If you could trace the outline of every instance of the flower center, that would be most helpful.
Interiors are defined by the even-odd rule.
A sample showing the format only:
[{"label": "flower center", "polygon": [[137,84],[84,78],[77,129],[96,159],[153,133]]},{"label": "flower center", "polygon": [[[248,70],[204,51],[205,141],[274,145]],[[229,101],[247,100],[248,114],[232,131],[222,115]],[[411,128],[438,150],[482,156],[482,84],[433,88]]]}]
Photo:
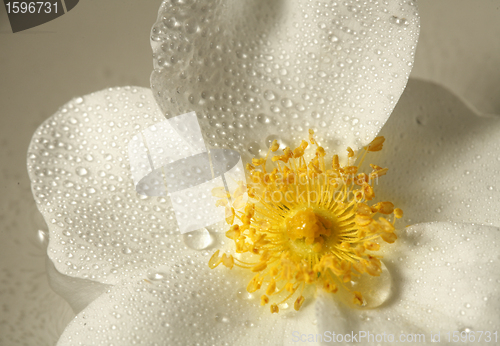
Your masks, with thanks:
[{"label": "flower center", "polygon": [[[229,268],[237,266],[256,273],[247,286],[249,293],[265,288],[261,298],[261,306],[274,301],[270,306],[271,312],[279,312],[279,306],[296,295],[294,307],[298,311],[305,300],[303,292],[306,287],[312,285],[321,287],[328,292],[335,293],[341,285],[350,292],[345,284],[364,275],[379,276],[382,272],[380,258],[376,253],[382,242],[393,243],[396,239],[394,224],[396,219],[402,217],[402,211],[389,202],[379,202],[372,205],[367,205],[375,196],[373,188],[379,177],[385,175],[388,169],[371,164],[372,172],[368,174],[357,172],[368,152],[381,150],[384,138],[378,137],[356,156],[353,150],[348,148],[348,164],[341,167],[337,154],[332,157],[331,168],[327,168],[325,162],[326,151],[314,140],[314,133],[310,130],[309,142],[316,147],[315,155],[308,163],[303,156],[309,143],[304,141],[295,149],[285,148],[282,155],[274,155],[271,160],[273,165],[272,170],[268,170],[268,157],[279,149],[277,141],[273,142],[267,155],[262,159],[255,158],[247,167],[251,175],[251,182],[246,189],[242,183],[233,196],[233,208],[229,207],[229,198],[219,192],[213,192],[222,199],[217,204],[226,206],[227,221],[231,226],[226,236],[234,241],[236,256],[224,254],[220,256],[217,250],[208,262],[212,269],[221,264]],[[362,305],[364,301],[361,292],[353,291],[352,295],[354,304]],[[245,191],[251,200],[245,204],[240,203]],[[379,213],[378,221],[374,218]]]}]

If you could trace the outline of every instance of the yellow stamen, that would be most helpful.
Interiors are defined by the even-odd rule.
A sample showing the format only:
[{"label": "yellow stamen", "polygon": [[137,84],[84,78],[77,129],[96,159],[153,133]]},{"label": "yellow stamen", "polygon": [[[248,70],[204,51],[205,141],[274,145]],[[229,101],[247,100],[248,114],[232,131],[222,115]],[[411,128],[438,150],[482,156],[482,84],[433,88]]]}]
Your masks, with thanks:
[{"label": "yellow stamen", "polygon": [[[382,272],[381,257],[374,254],[383,242],[392,243],[397,239],[394,222],[403,216],[403,212],[387,200],[369,205],[369,201],[375,198],[374,180],[384,175],[389,170],[371,163],[372,173],[359,172],[361,164],[369,152],[381,150],[385,138],[379,137],[358,153],[348,147],[348,165],[342,166],[337,155],[332,156],[331,170],[325,163],[326,150],[319,145],[314,137],[314,131],[309,131],[309,142],[316,147],[314,157],[308,162],[303,158],[309,143],[303,140],[296,149],[285,148],[282,155],[272,154],[279,149],[278,141],[273,141],[265,158],[254,159],[247,166],[251,179],[248,189],[241,182],[234,196],[226,196],[224,189],[214,189],[214,195],[222,199],[217,205],[225,206],[227,222],[232,225],[225,235],[234,242],[236,253],[247,253],[252,260],[244,262],[224,253],[221,258],[217,250],[208,262],[212,269],[222,263],[227,268],[239,267],[257,274],[248,282],[247,291],[254,292],[262,288],[264,282],[265,294],[261,295],[261,306],[274,301],[270,306],[271,313],[279,313],[279,306],[296,295],[294,307],[298,311],[305,300],[302,292],[307,285],[314,285],[332,293],[337,292],[339,286],[347,288],[345,284],[362,275],[379,276]],[[364,301],[361,293],[356,290],[353,294],[353,304],[363,305]],[[270,156],[275,167],[269,172],[265,170]],[[246,191],[250,201],[244,205],[243,198]]]}]

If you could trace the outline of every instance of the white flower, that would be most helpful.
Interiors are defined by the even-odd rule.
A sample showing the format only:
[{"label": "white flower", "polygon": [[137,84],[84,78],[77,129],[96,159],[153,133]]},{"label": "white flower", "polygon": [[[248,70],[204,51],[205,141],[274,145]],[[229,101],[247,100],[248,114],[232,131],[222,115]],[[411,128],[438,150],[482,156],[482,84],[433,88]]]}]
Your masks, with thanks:
[{"label": "white flower", "polygon": [[[294,336],[332,331],[344,334],[361,331],[398,334],[423,333],[429,343],[432,333],[441,332],[441,342],[447,341],[447,332],[466,330],[495,332],[499,314],[498,269],[496,249],[500,235],[494,226],[499,203],[496,180],[500,150],[496,135],[500,129],[496,119],[479,118],[443,88],[413,80],[382,132],[388,142],[378,161],[392,170],[377,188],[406,212],[410,228],[398,231],[399,239],[383,258],[393,278],[391,297],[380,308],[369,310],[346,309],[334,296],[320,294],[316,302],[305,305],[299,313],[284,311],[284,316],[271,315],[244,291],[246,281],[225,270],[208,271],[209,250],[219,245],[223,234],[198,233],[193,237],[178,234],[168,198],[136,195],[127,159],[127,143],[135,133],[162,120],[162,113],[148,90],[130,87],[106,90],[71,101],[37,130],[31,143],[28,164],[35,199],[50,228],[49,256],[54,266],[49,269],[52,283],[80,314],[69,324],[59,344],[222,344],[293,344]],[[155,46],[157,70],[151,78],[162,108],[171,117],[192,109],[204,116],[200,122],[210,144],[236,148],[245,157],[276,136],[293,146],[308,127],[318,128],[320,140],[331,149],[360,146],[369,142],[387,119],[404,86],[409,71],[417,23],[412,5],[395,5],[386,12],[377,9],[391,6],[371,4],[375,10],[344,3],[330,7],[315,3],[295,11],[288,8],[204,8],[187,1],[173,7],[164,4],[153,34],[169,38]],[[221,18],[246,18],[234,31],[229,31]],[[252,25],[254,13],[270,15],[252,30],[240,31]],[[336,11],[342,11],[352,22],[340,17]],[[343,119],[354,114],[356,119]]]}]

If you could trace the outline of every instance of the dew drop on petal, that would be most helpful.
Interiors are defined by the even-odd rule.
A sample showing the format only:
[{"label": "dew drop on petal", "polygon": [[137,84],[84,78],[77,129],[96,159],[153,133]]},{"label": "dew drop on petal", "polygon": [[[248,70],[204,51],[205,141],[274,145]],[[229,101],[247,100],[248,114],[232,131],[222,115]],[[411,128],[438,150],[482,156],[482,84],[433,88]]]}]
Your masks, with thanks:
[{"label": "dew drop on petal", "polygon": [[238,298],[242,299],[243,300],[250,300],[254,298],[254,296],[253,294],[248,292],[246,288],[242,288],[238,290],[237,293]]},{"label": "dew drop on petal", "polygon": [[[392,278],[389,271],[383,262],[381,264],[382,272],[379,276],[361,275],[357,281],[353,281],[345,285],[352,291],[358,291],[362,294],[364,302],[361,308],[374,308],[381,305],[390,297],[392,284]],[[349,296],[349,300],[353,300]]]},{"label": "dew drop on petal", "polygon": [[183,240],[186,246],[192,249],[197,250],[201,250],[205,249],[211,245],[213,241],[213,237],[206,228],[203,228],[198,230],[183,234]]},{"label": "dew drop on petal", "polygon": [[86,176],[88,173],[87,169],[83,167],[77,167],[76,169],[76,173],[80,176]]},{"label": "dew drop on petal", "polygon": [[166,276],[165,273],[159,272],[152,272],[147,275],[147,277],[149,280],[156,281],[163,280],[165,277]]}]

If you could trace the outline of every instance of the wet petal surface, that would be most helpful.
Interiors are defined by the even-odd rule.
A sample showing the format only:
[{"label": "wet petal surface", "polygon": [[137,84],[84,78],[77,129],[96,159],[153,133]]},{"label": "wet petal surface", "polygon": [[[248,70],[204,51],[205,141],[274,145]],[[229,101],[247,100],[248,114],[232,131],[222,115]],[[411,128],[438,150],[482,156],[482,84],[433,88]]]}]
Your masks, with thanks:
[{"label": "wet petal surface", "polygon": [[128,158],[127,144],[139,131],[164,119],[155,102],[149,89],[127,87],[105,90],[73,100],[61,108],[57,113],[42,124],[34,135],[28,151],[28,168],[35,200],[49,227],[50,235],[48,254],[58,271],[65,275],[109,284],[113,284],[137,274],[144,274],[149,267],[170,261],[171,256],[185,248],[178,233],[169,200],[165,197],[153,197],[141,196],[136,193]]},{"label": "wet petal surface", "polygon": [[449,221],[474,222],[499,226],[498,210],[500,210],[500,185],[497,177],[500,172],[500,121],[496,118],[479,117],[456,96],[446,89],[433,83],[410,79],[408,86],[393,114],[380,133],[387,138],[383,150],[369,159],[389,168],[388,174],[380,179],[376,188],[382,201],[389,200],[405,211],[405,224],[411,224],[434,221]]},{"label": "wet petal surface", "polygon": [[155,69],[151,77],[152,87],[161,108],[171,117],[190,111],[196,111],[208,145],[237,149],[247,160],[251,156],[265,153],[273,139],[278,139],[286,145],[297,146],[306,130],[313,127],[325,149],[354,148],[367,143],[373,139],[391,113],[404,88],[412,65],[419,27],[419,21],[414,2],[347,1],[327,3],[302,1],[295,2],[258,0],[239,3],[220,1],[164,1],[160,9],[158,19],[152,30],[152,43]]},{"label": "wet petal surface", "polygon": [[[415,225],[399,231],[396,250],[389,253],[383,259],[397,285],[393,285],[392,297],[378,309],[352,309],[335,300],[333,296],[322,295],[318,300],[317,307],[319,333],[329,331],[346,335],[363,331],[378,335],[393,334],[398,342],[400,334],[423,334],[427,343],[432,343],[431,334],[441,333],[441,344],[450,344],[446,333],[455,331],[469,333],[479,331],[495,331],[500,322],[500,304],[498,247],[500,243],[500,228],[468,224],[439,222]],[[366,337],[360,344],[371,344]]]}]

